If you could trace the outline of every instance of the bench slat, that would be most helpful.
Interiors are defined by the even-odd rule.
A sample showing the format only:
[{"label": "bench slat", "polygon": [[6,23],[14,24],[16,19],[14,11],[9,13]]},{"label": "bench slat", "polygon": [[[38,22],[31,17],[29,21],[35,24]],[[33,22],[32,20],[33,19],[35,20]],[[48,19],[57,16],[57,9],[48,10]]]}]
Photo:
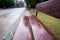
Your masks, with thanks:
[{"label": "bench slat", "polygon": [[32,27],[33,32],[35,40],[57,40],[55,36],[47,29],[45,25],[43,25],[41,21],[40,21],[34,16],[30,16],[29,19],[30,19],[30,23]]},{"label": "bench slat", "polygon": [[25,16],[21,21],[19,27],[18,27],[16,32],[13,38],[13,40],[32,40],[32,38],[29,28],[29,18]]}]

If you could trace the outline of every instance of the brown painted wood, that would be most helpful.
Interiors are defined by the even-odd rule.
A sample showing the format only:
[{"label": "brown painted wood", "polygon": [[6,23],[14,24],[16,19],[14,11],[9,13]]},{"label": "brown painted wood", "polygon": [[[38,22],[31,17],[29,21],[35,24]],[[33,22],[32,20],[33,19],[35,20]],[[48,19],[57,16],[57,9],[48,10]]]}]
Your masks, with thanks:
[{"label": "brown painted wood", "polygon": [[45,2],[39,3],[36,5],[36,10],[44,13],[57,18],[60,19],[60,0],[50,0]]},{"label": "brown painted wood", "polygon": [[30,17],[26,16],[24,18],[24,23],[26,27],[28,27],[31,34],[31,36],[32,40],[34,40],[34,36],[31,25],[30,26],[29,18]]},{"label": "brown painted wood", "polygon": [[13,40],[57,40],[55,36],[47,29],[45,25],[44,26],[40,20],[39,22],[39,18],[38,20],[35,16],[31,16],[29,17],[25,16],[21,21],[19,26],[16,31],[15,36],[14,34]]},{"label": "brown painted wood", "polygon": [[43,25],[43,23],[38,19],[34,16],[30,16],[29,19],[30,19],[30,23],[32,27],[33,32],[35,40],[57,40],[55,36],[50,32],[51,31],[47,29],[45,25]]},{"label": "brown painted wood", "polygon": [[15,36],[14,34],[13,40],[32,40],[32,38],[30,28],[29,19],[26,15],[21,21],[19,26],[16,31]]}]

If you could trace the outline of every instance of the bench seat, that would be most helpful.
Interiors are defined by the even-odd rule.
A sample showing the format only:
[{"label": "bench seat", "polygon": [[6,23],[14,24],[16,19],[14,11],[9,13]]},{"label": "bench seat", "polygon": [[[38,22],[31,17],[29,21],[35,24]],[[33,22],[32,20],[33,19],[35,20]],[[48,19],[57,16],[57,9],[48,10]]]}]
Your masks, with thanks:
[{"label": "bench seat", "polygon": [[30,21],[32,29],[34,36],[35,40],[57,40],[55,37],[46,27],[37,17],[33,16],[32,16],[28,19],[30,19]]},{"label": "bench seat", "polygon": [[21,21],[17,29],[13,38],[13,40],[32,40],[32,38],[29,26],[30,26],[29,23],[29,18],[28,17],[24,17]]},{"label": "bench seat", "polygon": [[46,27],[37,17],[33,16],[27,17],[29,16],[25,16],[22,21],[18,28],[17,29],[17,30],[13,38],[13,40],[57,40],[57,38],[50,32],[51,31],[46,28]]}]

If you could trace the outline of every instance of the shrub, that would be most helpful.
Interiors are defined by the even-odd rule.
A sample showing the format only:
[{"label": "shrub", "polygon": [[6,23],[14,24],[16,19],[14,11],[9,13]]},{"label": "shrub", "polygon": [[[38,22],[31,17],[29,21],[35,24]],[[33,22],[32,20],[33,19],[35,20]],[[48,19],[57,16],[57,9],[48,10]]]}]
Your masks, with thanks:
[{"label": "shrub", "polygon": [[34,7],[37,1],[38,0],[25,0],[26,4],[32,6],[30,7]]},{"label": "shrub", "polygon": [[8,8],[14,5],[14,1],[12,0],[0,0],[0,8]]},{"label": "shrub", "polygon": [[47,0],[25,0],[26,4],[32,6],[30,7],[34,8],[38,2],[39,3],[46,1]]}]

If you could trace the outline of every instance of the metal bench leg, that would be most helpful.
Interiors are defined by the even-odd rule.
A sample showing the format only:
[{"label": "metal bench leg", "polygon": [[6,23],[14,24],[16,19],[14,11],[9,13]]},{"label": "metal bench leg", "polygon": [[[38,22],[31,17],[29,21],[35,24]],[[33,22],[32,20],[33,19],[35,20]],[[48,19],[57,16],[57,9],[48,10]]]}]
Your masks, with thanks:
[{"label": "metal bench leg", "polygon": [[36,11],[36,18],[38,14],[38,11]]}]

